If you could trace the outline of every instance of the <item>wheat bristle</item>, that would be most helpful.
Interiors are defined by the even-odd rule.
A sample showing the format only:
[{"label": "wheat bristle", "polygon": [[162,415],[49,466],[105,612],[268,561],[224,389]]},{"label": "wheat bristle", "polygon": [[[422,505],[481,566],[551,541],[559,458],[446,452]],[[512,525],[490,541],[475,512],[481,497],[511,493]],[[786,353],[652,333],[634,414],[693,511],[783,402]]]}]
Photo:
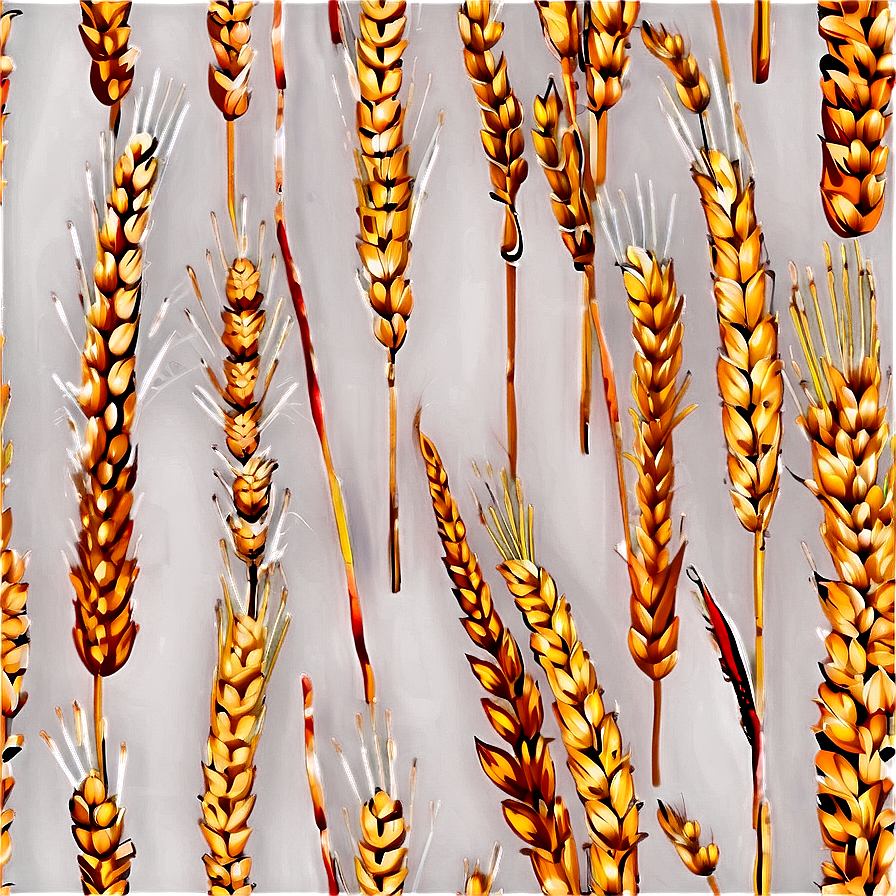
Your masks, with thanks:
[{"label": "wheat bristle", "polygon": [[209,64],[208,85],[212,100],[227,121],[233,121],[246,113],[251,96],[248,83],[254,53],[249,44],[251,35],[250,20],[254,5],[253,0],[213,0],[209,4],[206,18],[207,29],[217,64]]},{"label": "wheat bristle", "polygon": [[689,819],[684,805],[676,806],[658,800],[657,818],[661,828],[676,850],[686,868],[695,875],[708,877],[714,874],[720,857],[719,847],[711,840],[707,845],[700,845],[701,825],[695,820]]},{"label": "wheat bristle", "polygon": [[468,657],[473,673],[485,689],[498,701],[486,697],[482,704],[495,731],[511,746],[513,756],[475,739],[480,762],[488,777],[510,798],[503,801],[504,816],[513,831],[522,839],[543,893],[571,894],[580,892],[578,858],[566,806],[555,790],[555,771],[548,744],[542,734],[543,710],[538,684],[526,673],[518,644],[494,608],[488,584],[484,581],[478,560],[466,541],[466,528],[449,488],[447,474],[434,444],[418,429],[420,450],[424,460],[438,531],[446,555],[442,559],[454,586],[454,594],[464,615],[461,622],[472,641],[493,659],[494,663]]},{"label": "wheat bristle", "polygon": [[887,110],[896,74],[896,62],[892,51],[896,20],[891,7],[885,0],[863,0],[848,4],[833,0],[822,0],[818,3],[819,35],[826,40],[827,54],[821,58],[822,120],[822,172],[820,185],[824,211],[831,228],[842,238],[856,237],[871,232],[877,225],[883,212],[888,148],[881,143],[891,123]]},{"label": "wheat bristle", "polygon": [[[791,307],[811,376],[802,384],[809,403],[797,420],[811,442],[812,478],[804,482],[822,505],[821,535],[836,571],[834,580],[814,572],[816,590],[832,630],[824,637],[828,656],[821,666],[823,681],[819,688],[820,720],[815,728],[817,743],[818,814],[825,848],[830,851],[830,860],[822,863],[822,892],[889,892],[895,884],[891,866],[894,850],[892,799],[893,781],[886,768],[896,744],[891,723],[896,704],[893,664],[894,612],[894,494],[896,466],[880,463],[889,438],[886,398],[881,392],[880,346],[877,335],[874,286],[870,266],[864,265],[856,243],[858,290],[850,286],[844,249],[841,264],[845,289],[838,290],[829,276],[835,319],[834,334],[822,319],[811,274],[809,284],[813,302],[807,307],[795,275]],[[840,326],[845,319],[867,321],[860,334]],[[820,332],[823,347],[814,342]]]},{"label": "wheat bristle", "polygon": [[665,64],[675,77],[677,93],[684,106],[692,112],[701,113],[708,107],[711,97],[709,86],[694,56],[690,52],[682,34],[667,31],[665,27],[644,21],[641,27],[641,33],[644,44],[650,53]]},{"label": "wheat bristle", "polygon": [[[590,891],[605,894],[635,893],[638,889],[637,843],[646,835],[638,832],[639,803],[636,798],[629,753],[624,751],[615,713],[606,711],[593,663],[579,638],[568,601],[558,591],[554,579],[534,560],[533,510],[511,497],[511,489],[505,476],[503,501],[507,512],[492,504],[489,531],[504,560],[498,568],[530,632],[530,648],[545,672],[555,699],[555,711],[568,757],[567,764],[584,807],[590,840]],[[518,479],[516,497],[523,495]]]},{"label": "wheat bristle", "polygon": [[139,49],[127,47],[130,34],[128,22],[132,4],[129,0],[81,0],[82,22],[78,29],[91,59],[90,76],[91,88],[97,100],[110,108],[110,126],[117,134],[120,118],[120,104],[132,86],[136,61],[139,54]]},{"label": "wheat bristle", "polygon": [[[254,756],[263,728],[266,688],[290,619],[285,610],[286,588],[281,589],[279,609],[272,628],[268,627],[268,606],[277,559],[268,557],[272,480],[278,462],[259,450],[264,402],[278,361],[272,358],[266,379],[261,379],[261,341],[268,323],[259,267],[245,255],[245,242],[226,269],[224,287],[223,329],[219,338],[226,351],[223,383],[206,367],[211,384],[224,403],[222,416],[226,448],[232,457],[230,495],[233,512],[226,517],[230,547],[245,569],[244,584],[224,580],[224,606],[218,610],[218,658],[213,680],[211,722],[203,768],[206,790],[201,798],[203,814],[200,824],[210,851],[204,858],[210,893],[250,893],[251,860],[244,851],[251,832],[248,821],[254,805]],[[245,588],[245,596],[230,590]]]}]

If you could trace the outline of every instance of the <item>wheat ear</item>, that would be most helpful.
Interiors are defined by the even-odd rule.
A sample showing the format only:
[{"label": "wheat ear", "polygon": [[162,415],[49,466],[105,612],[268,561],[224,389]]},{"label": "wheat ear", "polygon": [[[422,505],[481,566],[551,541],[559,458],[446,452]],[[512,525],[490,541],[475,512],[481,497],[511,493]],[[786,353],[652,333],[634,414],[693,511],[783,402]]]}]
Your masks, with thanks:
[{"label": "wheat ear", "polygon": [[643,20],[641,27],[641,33],[644,44],[651,54],[662,61],[669,69],[675,78],[678,97],[684,106],[691,112],[701,114],[707,109],[711,98],[709,87],[705,77],[700,70],[695,57],[690,52],[682,35],[669,31],[661,25],[655,25]]},{"label": "wheat ear", "polygon": [[[0,896],[10,893],[9,884],[4,882],[6,865],[9,861],[12,847],[10,829],[15,814],[7,804],[15,782],[8,763],[22,748],[25,739],[21,734],[11,734],[12,721],[25,704],[28,695],[22,690],[24,676],[29,660],[30,624],[27,614],[28,584],[23,581],[27,559],[9,547],[13,525],[12,511],[6,504],[5,495],[7,470],[12,458],[12,442],[3,442],[3,430],[10,401],[10,389],[8,383],[0,382],[0,505],[2,509],[2,550],[0,556],[2,567],[2,590],[0,594],[0,611],[2,615],[2,642],[0,646],[0,659],[2,663],[2,711],[0,715],[0,749],[2,753],[2,780],[0,784]],[[5,339],[0,333],[0,360]]]},{"label": "wheat ear", "polygon": [[896,62],[892,51],[896,19],[888,3],[877,0],[848,3],[821,0],[818,4],[819,32],[827,44],[827,54],[821,58],[822,118],[822,160],[821,193],[824,210],[831,228],[841,237],[855,237],[873,231],[883,212],[888,148],[881,143],[891,121],[887,112],[896,73]]},{"label": "wheat ear", "polygon": [[496,61],[492,50],[504,32],[504,25],[494,17],[496,11],[490,0],[472,0],[463,4],[459,11],[459,27],[464,46],[465,66],[480,106],[482,123],[481,140],[489,161],[492,187],[491,197],[505,206],[501,253],[505,262],[506,282],[506,328],[507,332],[506,405],[508,452],[510,468],[515,474],[517,461],[517,418],[515,384],[516,352],[516,294],[517,264],[523,252],[523,240],[515,203],[516,194],[528,175],[528,164],[524,158],[523,109],[511,87],[504,54]]},{"label": "wheat ear", "polygon": [[684,298],[677,290],[668,253],[674,209],[674,199],[666,227],[658,226],[652,188],[645,199],[639,184],[631,215],[627,199],[621,194],[625,216],[600,200],[601,221],[624,277],[635,345],[635,358],[632,385],[633,460],[635,471],[634,491],[637,508],[627,556],[631,586],[632,625],[629,631],[629,648],[640,670],[654,682],[655,723],[651,735],[653,742],[652,784],[659,787],[662,708],[662,681],[678,664],[678,618],[674,603],[684,558],[685,535],[673,511],[675,496],[675,468],[672,433],[695,406],[683,406],[688,383],[683,372]]},{"label": "wheat ear", "polygon": [[585,811],[590,840],[590,890],[602,894],[634,893],[638,890],[637,844],[645,835],[638,832],[639,803],[635,795],[630,754],[624,751],[615,712],[606,711],[593,663],[578,636],[571,610],[549,573],[534,561],[534,512],[523,503],[521,484],[516,480],[513,498],[506,474],[503,478],[503,508],[493,496],[487,528],[504,561],[498,568],[530,631],[530,648],[547,675],[555,700],[554,706],[568,758],[567,763]]},{"label": "wheat ear", "polygon": [[821,666],[823,680],[819,690],[820,719],[815,729],[819,750],[815,761],[818,777],[818,812],[824,845],[831,858],[822,864],[822,892],[890,892],[894,885],[893,780],[886,767],[895,745],[892,723],[896,700],[893,670],[894,607],[894,494],[896,467],[880,463],[888,440],[886,397],[881,394],[880,344],[877,333],[875,286],[870,266],[864,264],[856,242],[856,273],[851,285],[845,246],[841,253],[841,286],[838,290],[829,249],[825,244],[834,327],[824,322],[811,269],[807,272],[811,302],[807,308],[793,265],[792,313],[808,366],[808,381],[801,382],[809,403],[797,421],[811,442],[813,478],[804,481],[823,509],[821,535],[836,570],[834,580],[814,571],[816,590],[831,628],[825,639],[828,657]]},{"label": "wheat ear", "polygon": [[[248,822],[254,803],[255,754],[264,723],[266,689],[291,617],[285,610],[287,587],[281,587],[279,604],[273,624],[268,626],[268,608],[272,582],[282,550],[277,543],[279,535],[268,539],[272,518],[272,477],[278,466],[267,450],[259,451],[262,430],[272,417],[262,418],[265,400],[279,362],[279,354],[289,329],[289,322],[268,342],[274,347],[263,378],[261,341],[268,324],[264,296],[260,288],[260,262],[248,258],[246,233],[239,234],[236,257],[228,265],[220,249],[224,278],[221,343],[225,351],[223,383],[207,364],[203,365],[224,408],[220,408],[206,391],[197,389],[197,401],[223,425],[226,447],[233,460],[225,460],[232,478],[228,484],[221,473],[218,478],[228,487],[231,513],[225,517],[228,540],[221,543],[228,574],[222,577],[224,601],[217,606],[218,654],[212,689],[211,722],[203,770],[205,782],[200,825],[210,850],[204,857],[210,893],[249,893],[251,860],[244,851],[251,832]],[[243,583],[234,579],[228,553],[232,552],[246,570]],[[194,271],[188,269],[200,303],[202,299]],[[290,497],[286,490],[280,512],[281,523]]]},{"label": "wheat ear", "polygon": [[52,738],[42,731],[42,735],[74,788],[71,804],[72,828],[79,850],[78,863],[81,870],[81,882],[86,893],[127,894],[133,848],[124,835],[124,810],[121,805],[121,793],[127,754],[123,743],[119,748],[117,772],[112,770],[106,756],[106,719],[94,731],[90,730],[86,713],[77,703],[72,703],[72,722],[67,722],[61,710],[56,711],[67,749],[63,753]]},{"label": "wheat ear", "polygon": [[128,21],[132,4],[129,0],[81,0],[82,22],[79,29],[82,39],[91,59],[90,78],[91,88],[95,96],[102,104],[110,107],[110,128],[117,137],[120,123],[121,103],[130,89],[134,78],[134,67],[140,50],[128,47],[130,32]]},{"label": "wheat ear", "polygon": [[478,859],[471,870],[467,859],[464,860],[464,887],[463,892],[464,896],[487,896],[491,894],[498,871],[503,851],[497,841],[494,845],[488,869],[482,868]]},{"label": "wheat ear", "polygon": [[719,896],[719,890],[714,875],[720,856],[719,847],[711,840],[707,845],[700,845],[701,827],[698,821],[689,819],[684,805],[676,806],[658,801],[657,819],[663,831],[676,850],[686,868],[693,874],[706,877],[712,893]]},{"label": "wheat ear", "polygon": [[576,107],[577,85],[575,74],[578,67],[581,44],[581,30],[578,5],[574,0],[535,0],[545,41],[551,50],[561,63],[562,77],[564,88],[564,107],[567,124],[573,126],[576,120]]},{"label": "wheat ear", "polygon": [[492,698],[483,698],[483,707],[495,731],[511,746],[513,755],[475,739],[479,758],[486,775],[510,798],[502,801],[504,816],[513,831],[523,840],[538,882],[545,894],[580,893],[578,859],[566,805],[555,792],[555,771],[547,741],[542,735],[543,710],[538,685],[526,672],[518,644],[494,608],[488,584],[484,581],[478,560],[466,541],[466,528],[449,488],[447,474],[434,444],[418,428],[419,442],[425,465],[438,531],[445,553],[443,561],[454,586],[454,593],[464,615],[461,622],[472,641],[495,661],[491,662],[468,656],[473,673]]}]

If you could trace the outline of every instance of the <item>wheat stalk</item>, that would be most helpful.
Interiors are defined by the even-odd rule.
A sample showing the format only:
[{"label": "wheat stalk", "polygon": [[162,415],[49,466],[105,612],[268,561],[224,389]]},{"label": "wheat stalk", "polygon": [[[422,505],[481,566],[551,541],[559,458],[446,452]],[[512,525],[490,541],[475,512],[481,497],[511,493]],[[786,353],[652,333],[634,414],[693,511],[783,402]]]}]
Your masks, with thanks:
[{"label": "wheat stalk", "polygon": [[824,680],[819,688],[820,719],[815,729],[819,750],[815,761],[818,777],[818,813],[824,845],[831,858],[822,864],[822,893],[889,892],[893,887],[893,780],[886,768],[895,744],[892,725],[896,696],[893,673],[894,598],[894,493],[896,469],[892,460],[888,468],[880,462],[888,440],[886,397],[881,394],[880,345],[877,332],[875,287],[871,267],[863,262],[857,243],[855,280],[850,276],[845,246],[841,252],[839,290],[829,250],[825,244],[834,333],[824,321],[811,268],[807,273],[811,303],[807,309],[794,265],[791,310],[808,366],[809,378],[801,383],[809,403],[797,421],[811,442],[813,478],[804,481],[823,509],[821,535],[836,570],[834,580],[813,572],[817,593],[832,630],[824,638],[828,656],[821,668]]},{"label": "wheat stalk", "polygon": [[[653,785],[660,786],[660,761],[661,680],[672,671],[677,661],[678,619],[675,615],[676,592],[684,555],[684,539],[672,556],[669,549],[673,530],[671,509],[675,478],[672,431],[694,407],[680,408],[690,377],[679,387],[677,381],[681,366],[684,298],[677,293],[673,262],[657,244],[656,209],[650,182],[650,227],[639,183],[636,179],[641,231],[637,233],[625,194],[621,194],[632,237],[630,244],[610,239],[611,247],[622,272],[633,322],[632,332],[636,348],[632,386],[634,406],[631,410],[634,427],[634,451],[630,458],[638,475],[635,491],[640,516],[632,538],[627,538],[627,562],[632,589],[631,620],[628,643],[634,662],[654,683],[654,708],[652,754]],[[616,210],[600,202],[601,223],[606,235],[618,234],[618,228],[609,226],[607,214],[616,220]],[[674,211],[674,200],[665,244],[669,242]]]},{"label": "wheat stalk", "polygon": [[534,561],[534,512],[523,503],[521,484],[516,480],[513,498],[507,478],[503,475],[503,509],[493,494],[487,528],[504,561],[498,568],[530,631],[530,648],[547,675],[555,700],[554,706],[568,758],[567,763],[585,811],[590,840],[590,888],[592,892],[616,894],[638,892],[637,844],[645,835],[638,832],[639,803],[636,798],[629,753],[624,751],[615,713],[606,711],[594,667],[578,635],[569,604],[559,593],[552,576]]},{"label": "wheat stalk", "polygon": [[119,748],[117,772],[113,774],[106,759],[106,720],[102,719],[94,732],[90,732],[86,712],[76,703],[72,703],[72,722],[67,722],[61,711],[56,710],[67,749],[64,756],[51,737],[42,731],[42,735],[74,788],[71,804],[72,829],[79,848],[78,864],[81,870],[81,882],[86,893],[127,894],[133,848],[124,835],[124,810],[121,806],[121,793],[127,754],[123,743]]},{"label": "wheat stalk", "polygon": [[482,577],[478,560],[467,543],[465,526],[449,488],[447,474],[433,442],[418,430],[418,434],[439,534],[445,553],[443,561],[454,586],[454,593],[464,615],[461,622],[472,641],[495,662],[468,657],[474,675],[493,698],[483,698],[483,706],[493,728],[511,746],[513,755],[476,739],[477,750],[484,772],[510,798],[503,801],[504,816],[513,831],[527,844],[526,852],[544,894],[580,893],[578,861],[567,809],[561,797],[555,794],[555,771],[548,744],[541,732],[543,710],[538,685],[525,670],[519,646],[493,606],[489,587]]},{"label": "wheat stalk", "polygon": [[[7,473],[12,462],[12,443],[5,440],[6,415],[9,410],[9,382],[0,385],[0,459],[4,468],[0,480],[0,507],[3,511],[0,526],[0,597],[3,673],[3,713],[0,717],[0,743],[3,753],[2,792],[2,813],[0,817],[0,873],[6,882],[6,866],[12,852],[11,826],[15,815],[9,804],[13,783],[12,758],[21,750],[23,741],[20,735],[6,733],[6,724],[18,708],[24,686],[24,674],[28,664],[28,630],[31,624],[27,614],[28,586],[25,582],[25,570],[29,559],[12,549],[12,512],[6,504]],[[8,883],[2,885],[3,894],[9,892]],[[0,334],[0,352],[5,338]]]},{"label": "wheat stalk", "polygon": [[132,3],[128,0],[81,0],[82,22],[79,29],[84,44],[91,58],[90,79],[91,88],[95,96],[102,104],[110,107],[110,128],[117,137],[120,123],[121,103],[130,89],[134,78],[134,67],[140,50],[127,47],[130,31],[128,24]]},{"label": "wheat stalk", "polygon": [[465,66],[480,106],[482,123],[481,138],[489,163],[493,191],[490,196],[505,206],[501,254],[505,262],[506,278],[506,318],[507,340],[506,393],[508,452],[510,468],[515,475],[517,460],[517,417],[515,387],[516,301],[517,264],[523,252],[523,241],[515,203],[516,194],[528,173],[528,164],[523,157],[524,141],[522,128],[523,110],[511,87],[504,54],[496,61],[492,50],[502,35],[504,27],[495,17],[495,9],[489,0],[471,0],[462,5],[459,11],[459,27],[464,46]]},{"label": "wheat stalk", "polygon": [[695,875],[705,877],[713,894],[719,896],[719,889],[714,877],[720,854],[718,846],[711,839],[707,845],[700,845],[701,825],[695,820],[689,819],[683,803],[680,807],[658,801],[657,819],[663,831],[676,850],[686,868]]},{"label": "wheat stalk", "polygon": [[[267,450],[259,451],[262,431],[276,414],[276,409],[263,419],[264,405],[290,325],[289,320],[269,340],[274,344],[265,375],[262,371],[262,342],[268,322],[260,282],[260,260],[248,258],[246,234],[239,234],[236,257],[229,264],[219,241],[219,250],[224,279],[221,342],[225,351],[223,383],[208,364],[203,364],[223,408],[204,390],[197,390],[197,401],[223,428],[226,446],[233,460],[225,460],[232,478],[228,484],[220,472],[218,476],[228,489],[232,511],[225,519],[230,550],[245,567],[245,583],[238,584],[231,571],[227,541],[221,543],[228,575],[222,577],[224,600],[218,607],[218,655],[212,690],[211,722],[203,771],[205,780],[200,826],[210,849],[204,860],[211,893],[249,893],[251,860],[244,852],[251,830],[247,822],[254,805],[255,754],[264,723],[266,688],[290,621],[286,608],[287,588],[281,587],[279,605],[273,624],[267,625],[272,576],[278,571],[280,530],[290,495],[285,491],[276,536],[268,539],[272,518],[272,478],[277,466]],[[193,269],[188,269],[197,297],[209,320]],[[259,255],[265,228],[259,234]],[[216,237],[219,230],[212,215]]]},{"label": "wheat stalk", "polygon": [[751,47],[751,54],[753,81],[757,84],[763,83],[767,80],[769,73],[771,49],[771,0],[754,0],[754,20]]},{"label": "wheat stalk", "polygon": [[822,117],[822,160],[821,193],[824,210],[830,226],[840,237],[854,237],[873,231],[883,212],[888,148],[881,143],[891,121],[887,110],[896,73],[896,64],[892,50],[896,20],[888,3],[876,0],[847,3],[819,0],[819,32],[827,44],[827,54],[821,59]]}]

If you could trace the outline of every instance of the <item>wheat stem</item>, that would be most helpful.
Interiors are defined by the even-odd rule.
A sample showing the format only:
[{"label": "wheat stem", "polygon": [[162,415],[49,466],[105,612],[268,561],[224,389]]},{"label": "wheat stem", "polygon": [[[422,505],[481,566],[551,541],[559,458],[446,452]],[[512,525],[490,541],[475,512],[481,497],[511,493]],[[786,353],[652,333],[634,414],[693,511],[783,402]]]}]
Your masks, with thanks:
[{"label": "wheat stem", "polygon": [[583,308],[581,318],[581,383],[580,406],[580,446],[583,454],[589,454],[590,419],[592,388],[592,324],[589,312],[590,305],[594,298],[594,289],[595,281],[593,265],[588,265],[583,272],[582,279]]},{"label": "wheat stem", "polygon": [[752,38],[752,71],[754,84],[762,84],[768,79],[770,62],[771,46],[771,5],[770,0],[755,0],[754,7],[754,20]]},{"label": "wheat stem", "polygon": [[395,363],[392,359],[387,366],[387,375],[389,398],[389,548],[391,583],[392,593],[399,593],[401,582],[399,534],[399,509],[396,468],[397,440],[397,396]]},{"label": "wheat stem", "polygon": [[754,532],[753,553],[754,616],[755,620],[756,706],[758,717],[762,720],[764,716],[765,694],[764,642],[763,638],[764,628],[764,577],[765,555],[765,529]]},{"label": "wheat stem", "polygon": [[229,119],[226,123],[226,167],[227,197],[228,209],[234,235],[238,240],[238,230],[236,214],[235,191],[235,122]]},{"label": "wheat stem", "polygon": [[507,346],[506,379],[506,406],[509,465],[512,477],[516,477],[518,443],[516,393],[515,386],[516,352],[517,283],[517,266],[510,262],[505,262],[506,314]]},{"label": "wheat stem", "polygon": [[710,889],[714,896],[721,896],[719,888],[714,875],[709,875],[707,878],[707,882]]},{"label": "wheat stem", "polygon": [[652,740],[652,782],[654,787],[659,787],[661,783],[660,756],[660,739],[662,696],[662,680],[658,679],[653,681],[653,717]]},{"label": "wheat stem", "polygon": [[94,725],[94,738],[97,745],[97,771],[104,784],[108,787],[108,782],[105,769],[105,752],[103,710],[103,684],[101,675],[94,674],[93,679],[93,703]]}]

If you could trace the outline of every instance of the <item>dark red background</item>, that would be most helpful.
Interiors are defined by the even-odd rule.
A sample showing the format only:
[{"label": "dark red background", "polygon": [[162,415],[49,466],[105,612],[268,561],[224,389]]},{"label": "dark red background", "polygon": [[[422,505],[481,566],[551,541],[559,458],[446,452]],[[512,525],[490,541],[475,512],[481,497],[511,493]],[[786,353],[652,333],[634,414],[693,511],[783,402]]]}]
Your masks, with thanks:
[{"label": "dark red background", "polygon": [[[412,254],[417,303],[399,360],[404,587],[392,596],[388,580],[384,359],[353,281],[357,263],[352,165],[331,78],[341,68],[319,3],[294,3],[288,7],[288,213],[317,345],[335,462],[348,494],[370,644],[384,704],[394,711],[401,780],[418,764],[421,794],[410,862],[415,869],[426,839],[425,803],[443,801],[420,889],[455,892],[462,884],[461,857],[484,858],[495,839],[506,848],[498,883],[510,892],[538,889],[529,864],[500,818],[498,796],[480,771],[473,736],[487,737],[454,599],[449,591],[413,430],[414,412],[439,446],[469,517],[470,461],[501,460],[503,338],[498,206],[490,199],[474,101],[463,72],[454,5],[419,4],[411,11],[415,79],[433,78],[423,128],[444,108],[447,120]],[[212,503],[218,432],[194,402],[203,348],[185,322],[192,300],[185,271],[213,248],[210,215],[224,213],[223,125],[205,90],[210,59],[204,5],[138,3],[131,15],[141,85],[156,68],[186,86],[191,106],[156,207],[144,285],[145,320],[168,298],[175,344],[142,408],[138,434],[142,574],[137,589],[139,636],[131,664],[108,683],[107,709],[113,742],[126,741],[131,755],[124,792],[129,832],[135,844],[132,890],[198,892],[204,887],[199,805],[212,673],[221,530]],[[90,234],[84,168],[95,165],[107,114],[90,93],[77,4],[17,4],[9,49],[16,65],[9,108],[3,218],[4,374],[13,386],[8,431],[16,450],[7,497],[15,515],[15,547],[29,551],[32,662],[26,677],[28,700],[11,727],[27,739],[16,765],[14,844],[8,879],[22,892],[75,891],[78,881],[67,806],[72,791],[37,732],[57,732],[54,707],[90,697],[89,677],[75,650],[71,598],[61,558],[73,515],[63,402],[50,375],[77,378],[77,356],[51,306],[55,294],[76,319],[79,287],[67,223]],[[609,431],[601,414],[593,456],[580,457],[577,439],[577,306],[574,275],[553,224],[545,180],[534,165],[519,202],[526,251],[520,273],[519,380],[522,476],[536,512],[537,554],[568,596],[608,697],[619,702],[622,735],[633,748],[648,838],[638,850],[644,892],[700,892],[655,828],[655,795],[648,786],[651,689],[627,654],[628,585],[616,545],[622,536]],[[357,764],[354,685],[341,564],[304,383],[268,432],[279,466],[276,483],[293,494],[284,536],[293,625],[268,694],[251,852],[259,892],[316,892],[324,882],[304,779],[300,739],[298,674],[307,670],[316,681],[319,743],[335,845],[348,857],[341,814],[350,792],[328,740],[336,735]],[[672,253],[680,286],[687,296],[685,355],[698,408],[676,437],[680,506],[687,514],[690,553],[750,642],[750,541],[729,506],[715,367],[719,347],[702,214],[683,157],[660,110],[656,65],[635,40],[625,99],[610,115],[610,186],[630,188],[635,174],[654,181],[663,209],[679,193]],[[775,841],[774,892],[816,890],[820,864],[811,729],[822,648],[816,629],[822,620],[799,543],[817,546],[818,509],[800,482],[809,465],[788,398],[784,480],[768,546],[768,750]],[[756,161],[758,202],[776,282],[773,305],[785,315],[789,262],[821,264],[821,240],[833,238],[822,212],[819,71],[822,49],[814,4],[775,3],[772,78],[764,87],[749,84],[750,6],[726,2],[724,16],[748,138]],[[682,665],[666,683],[665,795],[703,821],[721,846],[720,884],[726,893],[747,892],[750,872],[749,755],[728,688],[711,653],[698,609],[682,587]],[[239,126],[239,187],[254,226],[271,215],[273,95],[270,43],[271,6],[260,4],[251,20],[257,59],[251,108]],[[507,3],[503,13],[510,80],[528,110],[553,69],[534,3]],[[876,265],[886,369],[892,369],[893,221],[889,213],[863,246]],[[617,368],[629,370],[631,350],[621,277],[602,242],[601,296]],[[642,15],[686,31],[703,62],[714,46],[708,4],[644,3]],[[298,341],[291,339],[278,378],[283,387],[301,375]],[[491,572],[497,555],[471,517],[472,540]],[[496,601],[521,639],[525,631],[507,594],[496,586]],[[784,351],[793,343],[785,321]]]}]

